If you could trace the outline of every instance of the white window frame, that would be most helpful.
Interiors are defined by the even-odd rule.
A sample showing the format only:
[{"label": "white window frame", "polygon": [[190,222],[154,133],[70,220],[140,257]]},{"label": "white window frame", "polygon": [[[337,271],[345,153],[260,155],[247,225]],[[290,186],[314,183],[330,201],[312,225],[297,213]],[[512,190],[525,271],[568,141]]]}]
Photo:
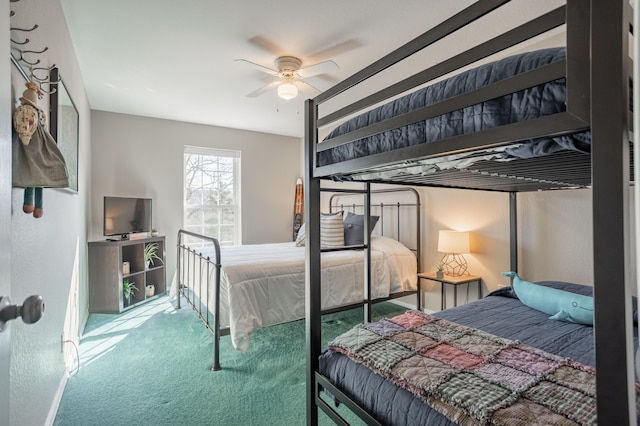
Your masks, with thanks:
[{"label": "white window frame", "polygon": [[[233,159],[233,207],[233,241],[225,240],[221,239],[220,227],[224,225],[217,224],[218,231],[215,235],[207,234],[218,239],[221,245],[240,245],[242,240],[241,225],[241,188],[240,183],[241,151],[215,148],[191,146],[185,145],[183,156],[183,225],[185,229],[198,233],[202,233],[205,226],[204,220],[199,230],[194,230],[194,225],[187,225],[186,221],[187,217],[187,208],[194,205],[187,205],[187,155],[192,155],[216,157],[224,157]],[[212,225],[205,225],[210,227]]]}]

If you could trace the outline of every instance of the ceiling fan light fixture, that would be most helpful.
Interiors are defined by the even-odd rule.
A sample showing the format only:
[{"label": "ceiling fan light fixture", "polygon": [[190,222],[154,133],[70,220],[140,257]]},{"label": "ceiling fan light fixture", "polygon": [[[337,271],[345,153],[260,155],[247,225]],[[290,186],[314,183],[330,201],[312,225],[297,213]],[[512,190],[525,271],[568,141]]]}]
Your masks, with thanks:
[{"label": "ceiling fan light fixture", "polygon": [[296,85],[290,82],[284,82],[277,87],[277,92],[279,97],[286,100],[294,99],[298,94],[298,89]]}]

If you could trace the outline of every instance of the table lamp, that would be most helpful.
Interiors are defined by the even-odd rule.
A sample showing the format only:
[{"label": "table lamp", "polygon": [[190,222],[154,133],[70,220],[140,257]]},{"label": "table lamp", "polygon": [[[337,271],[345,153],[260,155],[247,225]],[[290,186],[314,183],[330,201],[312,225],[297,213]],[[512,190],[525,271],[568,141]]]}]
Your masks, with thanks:
[{"label": "table lamp", "polygon": [[446,230],[439,230],[438,246],[437,251],[445,253],[441,261],[444,267],[444,274],[455,277],[461,276],[467,274],[467,262],[463,255],[470,252],[470,237],[469,232],[462,232]]}]

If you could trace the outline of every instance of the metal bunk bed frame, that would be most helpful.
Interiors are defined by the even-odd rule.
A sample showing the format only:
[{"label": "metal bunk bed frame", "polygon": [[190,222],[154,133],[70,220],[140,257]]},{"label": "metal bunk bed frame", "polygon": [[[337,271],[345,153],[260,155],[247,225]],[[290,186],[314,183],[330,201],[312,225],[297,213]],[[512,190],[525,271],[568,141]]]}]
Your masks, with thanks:
[{"label": "metal bunk bed frame", "polygon": [[[590,130],[592,139],[592,155],[562,154],[562,165],[568,160],[571,167],[578,166],[577,176],[566,185],[557,184],[563,179],[547,179],[544,170],[541,179],[538,170],[555,155],[542,160],[514,161],[501,173],[453,172],[454,181],[432,175],[406,181],[378,180],[388,183],[506,191],[510,193],[511,267],[517,271],[516,192],[591,185],[593,200],[592,212],[593,218],[596,378],[598,424],[635,424],[636,414],[633,358],[633,330],[631,302],[633,291],[630,263],[630,207],[629,203],[630,155],[629,79],[631,70],[628,52],[632,13],[628,0],[568,0],[566,5],[380,91],[323,118],[319,118],[319,105],[505,4],[509,0],[481,0],[306,103],[305,146],[305,193],[307,233],[306,280],[307,401],[307,425],[317,425],[319,406],[338,424],[348,424],[318,396],[321,388],[327,388],[368,424],[378,423],[319,374],[318,356],[321,352],[319,223],[321,180],[335,178],[348,180],[382,165],[402,167],[412,160],[502,145],[518,140]],[[565,23],[567,27],[567,60],[562,63],[561,75],[567,79],[567,107],[565,112],[523,122],[321,167],[317,165],[318,152],[344,143],[431,117],[556,78],[558,69],[548,66],[428,107],[409,116],[398,117],[318,144],[318,128],[337,121],[365,108]],[[370,182],[364,182],[365,192],[370,190]]]}]

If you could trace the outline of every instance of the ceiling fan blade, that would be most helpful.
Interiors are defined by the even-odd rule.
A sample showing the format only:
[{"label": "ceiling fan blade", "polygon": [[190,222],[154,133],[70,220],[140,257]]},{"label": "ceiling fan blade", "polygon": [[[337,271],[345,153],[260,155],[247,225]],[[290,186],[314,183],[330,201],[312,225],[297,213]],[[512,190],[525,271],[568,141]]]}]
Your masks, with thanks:
[{"label": "ceiling fan blade", "polygon": [[296,85],[300,90],[302,92],[306,95],[312,98],[318,95],[321,91],[321,90],[311,85],[310,84],[300,80],[297,80],[295,83]]},{"label": "ceiling fan blade", "polygon": [[278,77],[279,75],[278,71],[272,69],[258,64],[244,59],[238,59],[234,60],[237,62],[241,62],[247,64],[252,67],[268,74]]},{"label": "ceiling fan blade", "polygon": [[[308,53],[307,59],[312,60],[316,58],[320,58],[320,59],[329,57],[329,58],[338,56],[360,48],[363,44],[360,40],[356,39],[348,39],[328,47],[321,48],[320,50],[316,50],[312,47],[307,48],[306,51],[310,53]],[[319,41],[320,44],[324,43],[323,41]]]},{"label": "ceiling fan blade", "polygon": [[259,96],[276,87],[282,83],[282,81],[281,80],[277,80],[254,91],[248,94],[247,93],[247,97],[255,97]]},{"label": "ceiling fan blade", "polygon": [[[262,36],[258,35],[251,38],[247,40],[248,43],[260,48],[265,51],[276,57],[282,56],[286,54],[286,50],[272,41]],[[324,57],[330,57],[329,55]]]},{"label": "ceiling fan blade", "polygon": [[328,60],[310,66],[299,69],[296,73],[302,78],[314,76],[331,72],[339,69],[338,65],[334,61]]}]

